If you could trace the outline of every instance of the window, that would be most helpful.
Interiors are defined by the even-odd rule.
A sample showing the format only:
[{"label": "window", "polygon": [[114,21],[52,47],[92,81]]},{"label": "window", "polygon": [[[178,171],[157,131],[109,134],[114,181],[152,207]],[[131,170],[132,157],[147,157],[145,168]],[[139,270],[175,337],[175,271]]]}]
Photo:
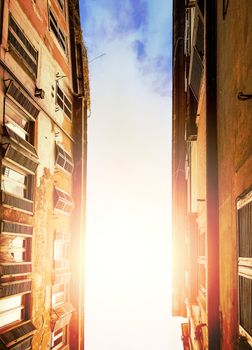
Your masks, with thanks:
[{"label": "window", "polygon": [[34,141],[34,122],[31,120],[26,116],[9,103],[6,103],[5,107],[5,111],[4,122],[5,126],[10,130],[18,137],[17,141],[22,144],[23,148],[24,146],[25,148],[26,143],[22,142],[24,140],[33,145]]},{"label": "window", "polygon": [[58,166],[60,167],[69,173],[72,174],[73,168],[73,160],[71,156],[58,144],[56,144],[56,155],[55,160],[56,166]]},{"label": "window", "polygon": [[67,331],[67,327],[66,326],[64,327],[59,329],[53,332],[52,334],[51,349],[56,350],[61,348],[62,346],[67,344],[66,340],[67,336],[66,338]]},{"label": "window", "polygon": [[49,10],[49,28],[54,34],[59,44],[65,53],[66,53],[66,39],[64,34],[60,28],[59,27],[56,18],[53,14],[50,8]]},{"label": "window", "polygon": [[3,190],[21,197],[26,197],[27,188],[26,183],[26,176],[8,167],[4,166],[2,168],[2,188]]},{"label": "window", "polygon": [[251,191],[245,195],[240,197],[237,203],[237,219],[238,239],[239,243],[238,250],[239,255],[238,258],[239,290],[239,315],[240,331],[242,335],[246,337],[248,343],[252,346],[252,242],[251,238],[252,234],[252,191]]},{"label": "window", "polygon": [[70,120],[72,117],[72,104],[70,101],[66,96],[61,88],[60,88],[57,83],[56,88],[56,104],[68,117]]},{"label": "window", "polygon": [[1,282],[0,294],[0,298],[1,298],[18,294],[25,293],[29,293],[31,290],[31,280],[29,279],[22,279],[20,280],[15,280],[11,281]]},{"label": "window", "polygon": [[55,285],[52,288],[52,307],[55,307],[66,302],[68,293],[68,283],[63,283]]},{"label": "window", "polygon": [[2,167],[2,179],[1,183],[2,197],[2,204],[8,207],[15,208],[28,213],[33,213],[33,208],[32,193],[33,183],[32,185],[33,180],[31,175],[25,175],[13,168],[5,165],[5,162]]},{"label": "window", "polygon": [[69,242],[59,240],[55,240],[54,243],[54,261],[55,269],[60,270],[69,270],[70,266],[69,253]]},{"label": "window", "polygon": [[195,11],[194,23],[193,40],[193,47],[191,51],[191,55],[189,75],[189,85],[197,101],[199,100],[200,89],[203,72],[203,68],[204,46],[204,19],[200,10],[198,6],[196,6]]},{"label": "window", "polygon": [[31,238],[19,236],[3,234],[1,235],[0,236],[0,260],[3,262],[21,262],[30,261],[30,256]]},{"label": "window", "polygon": [[[0,334],[0,348],[3,349],[7,349],[11,348],[12,349],[19,350],[30,349],[31,347],[31,343],[33,335],[34,334],[36,329],[33,324],[29,321],[26,321],[14,328],[5,331]],[[11,345],[15,344],[15,346],[14,347]]]},{"label": "window", "polygon": [[32,76],[35,79],[37,75],[38,57],[38,52],[33,46],[27,38],[23,31],[16,22],[11,14],[10,14],[9,18],[8,41],[12,54],[13,52],[19,59],[22,64]]},{"label": "window", "polygon": [[67,302],[65,303],[60,305],[54,308],[53,307],[52,317],[51,315],[52,324],[52,328],[54,332],[57,330],[66,326],[69,324],[71,319],[72,313],[74,311],[74,307],[69,303]]},{"label": "window", "polygon": [[17,234],[21,235],[25,237],[32,237],[33,232],[33,228],[31,225],[23,224],[18,223],[4,220],[2,220],[1,223],[1,234]]},{"label": "window", "polygon": [[223,0],[223,19],[225,19],[228,9],[229,4],[229,0]]},{"label": "window", "polygon": [[2,34],[3,18],[4,2],[4,1],[5,0],[0,0],[0,45],[2,42]]},{"label": "window", "polygon": [[11,81],[8,87],[6,94],[14,103],[18,105],[18,106],[21,110],[22,111],[29,116],[31,120],[35,121],[40,111],[34,104],[18,86],[12,81]]},{"label": "window", "polygon": [[58,3],[62,11],[64,11],[65,3],[65,1],[63,0],[58,0]]},{"label": "window", "polygon": [[54,208],[65,213],[70,214],[72,211],[74,207],[74,204],[70,196],[70,195],[55,187],[54,192]]},{"label": "window", "polygon": [[26,311],[29,307],[30,295],[16,295],[8,298],[6,298],[0,299],[0,328],[4,327],[11,324],[15,322],[19,322],[24,320],[26,316]]},{"label": "window", "polygon": [[1,189],[6,192],[10,194],[12,194],[16,197],[26,198],[24,199],[32,200],[32,176],[21,174],[23,173],[19,172],[8,166],[3,165],[2,168],[2,180]]},{"label": "window", "polygon": [[4,125],[3,132],[3,136],[5,137],[4,144],[4,157],[7,161],[12,163],[19,167],[22,172],[23,170],[25,174],[34,174],[37,168],[38,164],[38,158],[36,150],[33,145],[34,139],[34,121],[30,119],[27,115],[14,106],[9,100],[5,105]]}]

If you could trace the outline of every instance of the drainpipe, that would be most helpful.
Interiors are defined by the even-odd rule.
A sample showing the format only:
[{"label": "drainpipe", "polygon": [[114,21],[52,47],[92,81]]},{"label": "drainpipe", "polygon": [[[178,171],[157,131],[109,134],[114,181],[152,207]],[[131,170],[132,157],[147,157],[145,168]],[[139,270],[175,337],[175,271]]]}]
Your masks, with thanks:
[{"label": "drainpipe", "polygon": [[206,226],[207,230],[207,316],[208,338],[208,350],[220,350],[220,332],[219,309],[219,237],[218,206],[218,161],[217,138],[217,51],[217,0],[205,0],[205,43],[206,91],[206,212],[207,222]]}]

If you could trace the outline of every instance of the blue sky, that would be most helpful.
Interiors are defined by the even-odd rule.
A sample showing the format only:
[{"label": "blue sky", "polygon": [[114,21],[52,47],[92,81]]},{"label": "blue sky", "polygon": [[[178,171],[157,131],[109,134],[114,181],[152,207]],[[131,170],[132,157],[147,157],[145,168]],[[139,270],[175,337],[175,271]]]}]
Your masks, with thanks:
[{"label": "blue sky", "polygon": [[181,349],[179,329],[171,318],[171,106],[171,20],[172,16],[171,1],[139,0],[86,0],[81,2],[81,12],[84,38],[88,49],[91,93],[91,115],[88,121],[88,175],[87,198],[86,279],[85,326],[86,350],[154,350]]},{"label": "blue sky", "polygon": [[[171,18],[172,8],[171,1],[167,0],[153,1],[155,0],[106,0],[90,0],[81,2],[81,10],[83,22],[83,29],[86,43],[87,43],[90,60],[94,58],[103,52],[109,55],[107,47],[111,42],[119,40],[124,42],[127,47],[129,53],[134,55],[138,68],[142,75],[149,78],[149,83],[154,91],[162,95],[170,95],[170,87],[168,83],[171,77],[171,32],[168,31],[171,26]],[[106,58],[111,60],[111,57]]]}]

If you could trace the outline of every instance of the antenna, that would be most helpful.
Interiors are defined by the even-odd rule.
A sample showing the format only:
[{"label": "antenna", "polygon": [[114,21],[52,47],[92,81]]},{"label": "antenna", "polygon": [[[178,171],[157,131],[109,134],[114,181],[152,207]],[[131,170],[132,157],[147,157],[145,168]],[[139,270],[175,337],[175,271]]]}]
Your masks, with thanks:
[{"label": "antenna", "polygon": [[99,55],[89,61],[89,63],[93,62],[93,61],[102,57],[106,55],[106,53],[103,53]]}]

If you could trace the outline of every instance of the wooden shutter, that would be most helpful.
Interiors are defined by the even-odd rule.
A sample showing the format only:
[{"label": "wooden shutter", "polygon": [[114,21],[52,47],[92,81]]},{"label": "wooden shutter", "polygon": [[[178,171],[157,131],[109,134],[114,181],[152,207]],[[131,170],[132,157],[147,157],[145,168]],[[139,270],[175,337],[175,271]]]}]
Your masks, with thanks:
[{"label": "wooden shutter", "polygon": [[[36,330],[36,329],[30,320],[26,322],[22,323],[22,324],[12,328],[0,334],[0,339],[2,343],[6,348],[7,349],[13,349],[17,350],[22,349],[27,349],[25,348],[20,347],[23,343],[24,340],[28,341],[28,338],[30,341],[32,337]],[[12,346],[16,344],[17,343],[19,343],[14,348]]]},{"label": "wooden shutter", "polygon": [[6,207],[19,209],[20,210],[26,213],[31,214],[33,213],[33,201],[29,200],[25,198],[17,197],[13,195],[3,191],[1,191],[1,204]]},{"label": "wooden shutter", "polygon": [[1,283],[0,294],[0,298],[1,298],[13,295],[29,292],[31,291],[31,280],[25,279],[27,280],[21,280],[10,282]]},{"label": "wooden shutter", "polygon": [[24,112],[28,114],[33,121],[35,121],[40,111],[26,94],[22,91],[20,87],[18,87],[12,80],[8,87],[6,94],[9,98],[19,105]]}]

